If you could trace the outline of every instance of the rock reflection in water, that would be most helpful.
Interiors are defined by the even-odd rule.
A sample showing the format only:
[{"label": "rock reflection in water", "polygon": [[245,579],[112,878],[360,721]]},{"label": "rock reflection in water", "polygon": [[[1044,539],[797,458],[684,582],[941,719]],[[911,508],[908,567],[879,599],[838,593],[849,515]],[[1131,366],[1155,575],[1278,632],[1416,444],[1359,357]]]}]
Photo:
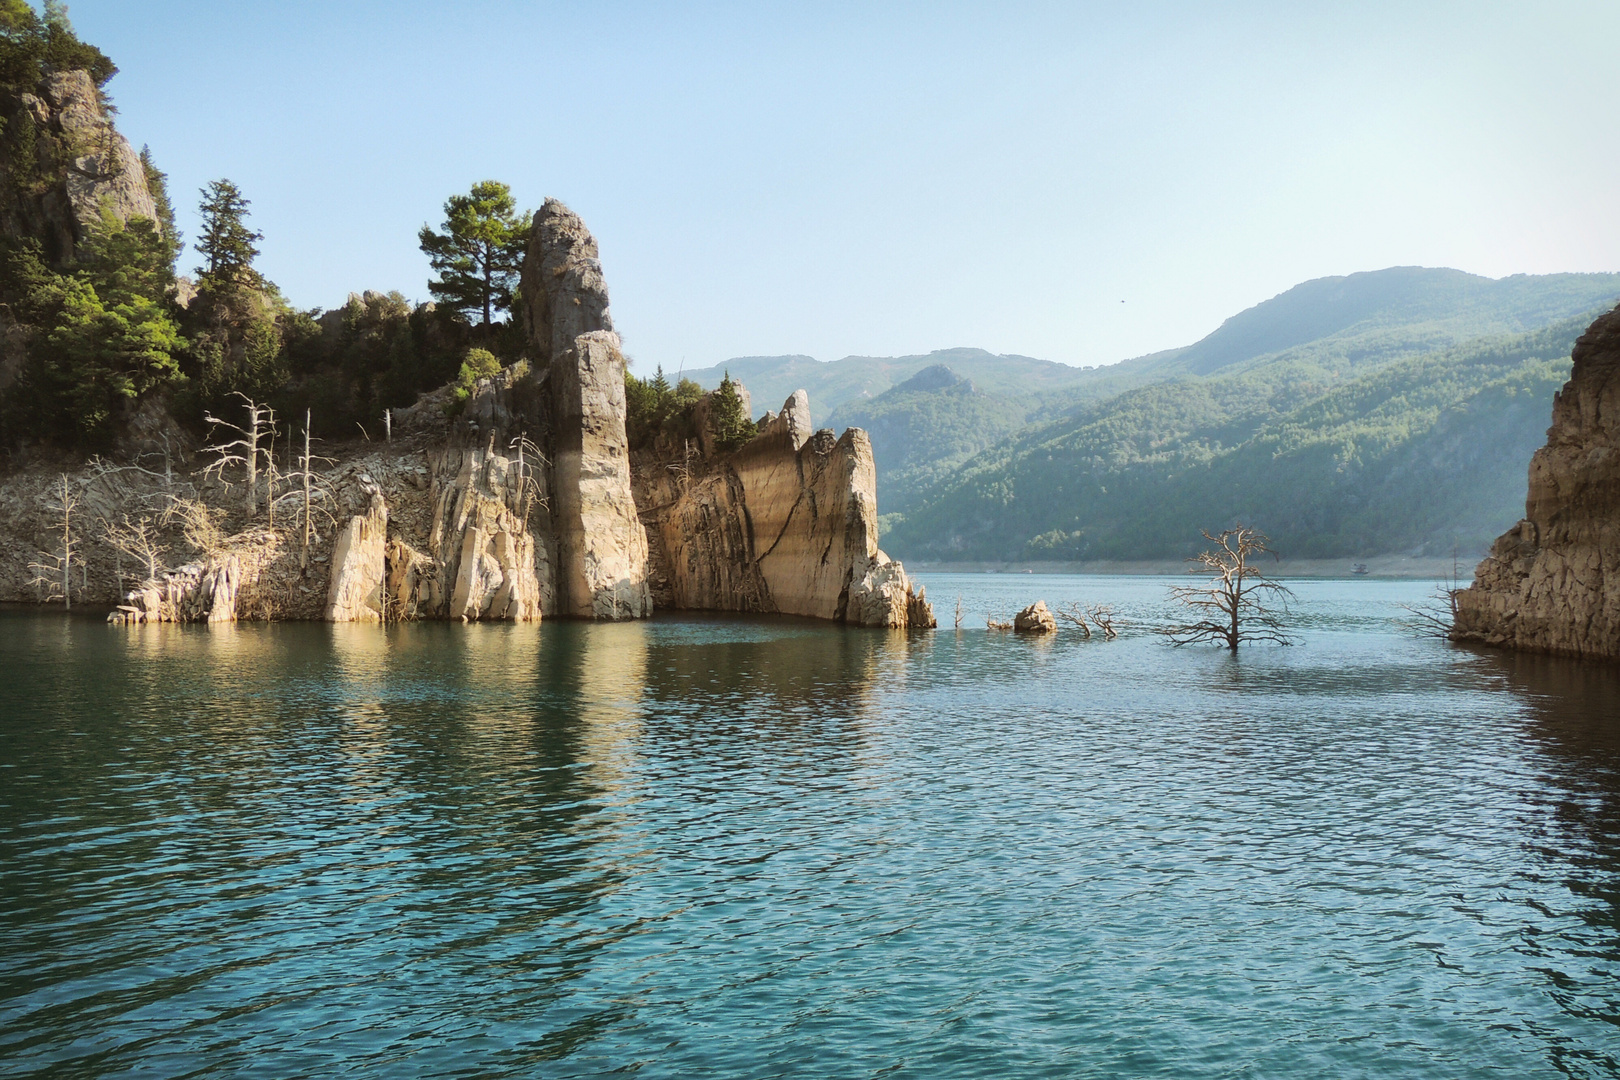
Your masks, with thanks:
[{"label": "rock reflection in water", "polygon": [[[1522,947],[1548,979],[1550,996],[1574,1017],[1620,1024],[1620,986],[1613,977],[1620,968],[1620,670],[1608,665],[1530,654],[1490,652],[1481,654],[1481,668],[1500,677],[1529,706],[1527,733],[1545,765],[1546,783],[1526,808],[1529,852],[1540,872],[1552,874],[1577,902],[1570,910],[1550,912],[1555,926],[1526,930]],[[1571,1045],[1557,1052],[1561,1064],[1577,1075],[1591,1068],[1620,1073],[1620,1057]]]}]

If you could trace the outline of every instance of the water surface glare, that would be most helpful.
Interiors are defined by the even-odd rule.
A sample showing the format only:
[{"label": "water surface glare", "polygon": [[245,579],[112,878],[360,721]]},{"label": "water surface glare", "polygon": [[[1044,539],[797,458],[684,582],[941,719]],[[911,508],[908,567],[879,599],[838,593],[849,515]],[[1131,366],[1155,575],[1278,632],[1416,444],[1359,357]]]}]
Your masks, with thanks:
[{"label": "water surface glare", "polygon": [[[945,627],[930,635],[851,630],[798,620],[671,617],[636,624],[110,627],[88,618],[0,612],[0,1074],[25,1077],[134,1076],[935,1077],[1620,1076],[1620,680],[1614,668],[1466,650],[1403,633],[1394,622],[1430,585],[1377,581],[1297,582],[1300,645],[1244,652],[1168,648],[1137,628],[1115,642],[1019,639],[982,628],[1032,599],[1107,601],[1137,625],[1162,615],[1163,579],[924,575]],[[968,625],[950,629],[958,593]]]}]

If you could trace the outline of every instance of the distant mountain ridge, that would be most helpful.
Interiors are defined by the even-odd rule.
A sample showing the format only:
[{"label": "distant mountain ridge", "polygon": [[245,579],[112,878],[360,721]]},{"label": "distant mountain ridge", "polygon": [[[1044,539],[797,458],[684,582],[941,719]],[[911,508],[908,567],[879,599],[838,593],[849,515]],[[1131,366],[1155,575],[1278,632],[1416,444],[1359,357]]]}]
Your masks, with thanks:
[{"label": "distant mountain ridge", "polygon": [[712,387],[727,369],[751,389],[757,413],[801,387],[809,392],[816,426],[863,426],[872,436],[887,549],[900,557],[1002,560],[1178,557],[1199,532],[1241,512],[1294,553],[1328,557],[1481,546],[1519,515],[1529,451],[1539,444],[1574,335],[1620,295],[1620,274],[1563,274],[1490,279],[1450,269],[1397,268],[1308,281],[1233,316],[1194,344],[1089,370],[966,348],[895,358],[851,357],[825,364],[803,356],[740,358],[686,375]]}]

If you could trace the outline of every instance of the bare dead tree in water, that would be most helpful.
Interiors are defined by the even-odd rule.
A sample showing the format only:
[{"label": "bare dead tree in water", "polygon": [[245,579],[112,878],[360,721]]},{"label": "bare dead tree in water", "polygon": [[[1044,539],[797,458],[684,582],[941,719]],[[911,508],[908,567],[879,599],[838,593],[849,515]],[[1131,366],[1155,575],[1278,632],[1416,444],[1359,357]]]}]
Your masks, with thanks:
[{"label": "bare dead tree in water", "polygon": [[1405,628],[1423,636],[1451,639],[1456,623],[1459,607],[1459,596],[1467,587],[1461,577],[1458,553],[1454,548],[1451,574],[1436,583],[1428,598],[1420,603],[1399,605],[1409,614],[1399,622]]},{"label": "bare dead tree in water", "polygon": [[959,593],[955,608],[955,614],[954,629],[961,630],[964,616],[964,610],[963,599]]},{"label": "bare dead tree in water", "polygon": [[1220,644],[1235,653],[1243,642],[1262,641],[1285,645],[1293,643],[1282,628],[1281,618],[1294,594],[1283,585],[1268,578],[1252,563],[1255,558],[1269,554],[1276,558],[1264,533],[1240,524],[1215,536],[1205,531],[1201,535],[1216,546],[1191,559],[1190,573],[1210,576],[1207,585],[1170,587],[1170,598],[1188,608],[1195,619],[1164,627],[1159,631],[1175,646],[1206,642]]},{"label": "bare dead tree in water", "polygon": [[28,567],[34,574],[30,582],[42,591],[47,602],[59,598],[63,601],[65,610],[71,610],[71,573],[79,543],[74,531],[74,514],[78,508],[80,499],[78,493],[73,492],[68,474],[63,473],[52,489],[52,500],[45,506],[57,519],[51,530],[60,533],[60,543],[56,550],[49,553],[41,552],[38,560],[30,563]]},{"label": "bare dead tree in water", "polygon": [[1072,626],[1081,631],[1084,638],[1089,640],[1092,635],[1090,623],[1085,613],[1077,602],[1066,605],[1056,606],[1050,609],[1057,620]]},{"label": "bare dead tree in water", "polygon": [[[229,487],[225,474],[228,469],[239,466],[245,471],[247,491],[246,504],[250,518],[257,508],[261,457],[268,457],[273,443],[275,424],[274,411],[267,405],[259,404],[241,392],[233,392],[233,396],[240,397],[245,405],[248,423],[245,427],[205,414],[204,420],[214,427],[237,433],[237,438],[227,442],[205,446],[203,451],[216,455],[216,459],[204,469],[204,476],[215,475]],[[274,471],[273,457],[269,468]]]},{"label": "bare dead tree in water", "polygon": [[1094,629],[1101,634],[1105,641],[1117,638],[1114,613],[1109,605],[1095,604],[1085,607],[1078,603],[1072,603],[1052,608],[1052,613],[1057,620],[1078,629],[1082,634],[1083,638],[1089,640],[1093,635]]}]

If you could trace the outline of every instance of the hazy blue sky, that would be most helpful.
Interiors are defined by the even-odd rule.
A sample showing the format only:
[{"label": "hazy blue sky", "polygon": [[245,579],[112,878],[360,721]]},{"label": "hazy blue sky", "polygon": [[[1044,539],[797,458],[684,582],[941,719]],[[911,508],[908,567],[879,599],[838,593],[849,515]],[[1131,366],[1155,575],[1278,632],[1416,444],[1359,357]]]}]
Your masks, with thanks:
[{"label": "hazy blue sky", "polygon": [[444,197],[486,177],[505,180],[528,206],[555,195],[580,212],[599,240],[618,325],[638,366],[697,367],[742,354],[886,355],[965,345],[1092,365],[1194,341],[1231,314],[1309,278],[1405,264],[1451,266],[1486,275],[1620,269],[1620,158],[1612,45],[1620,36],[1620,3],[1058,4],[721,4],[163,0],[72,0],[74,24],[122,68],[110,86],[126,136],[153,149],[191,236],[198,187],[223,175],[243,187],[264,237],[261,267],[297,306],[336,306],[351,289],[393,289],[424,299],[427,268],[415,231],[440,219]]}]

